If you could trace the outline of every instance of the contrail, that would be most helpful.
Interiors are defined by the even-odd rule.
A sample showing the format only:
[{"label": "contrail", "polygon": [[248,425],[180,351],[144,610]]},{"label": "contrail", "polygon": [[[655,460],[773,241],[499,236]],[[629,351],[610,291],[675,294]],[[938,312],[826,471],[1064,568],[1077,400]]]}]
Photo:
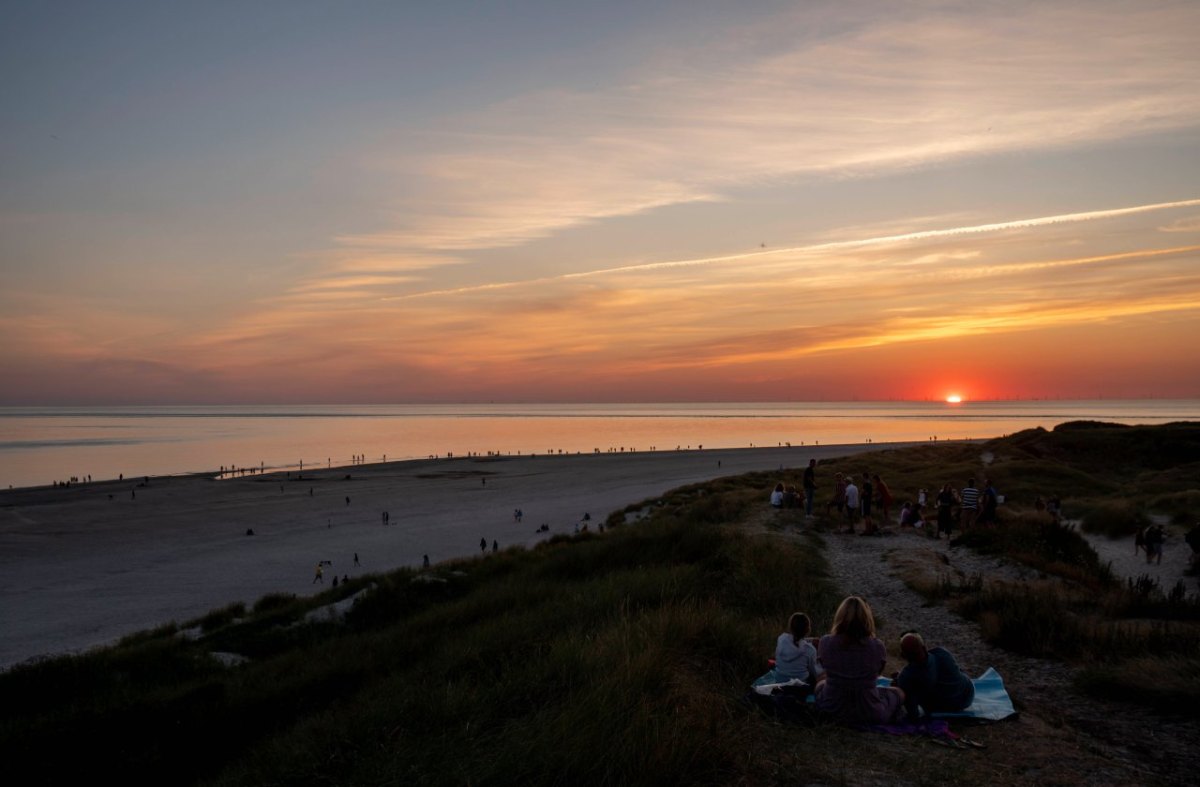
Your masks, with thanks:
[{"label": "contrail", "polygon": [[1200,198],[1111,209],[1061,214],[1008,221],[880,236],[718,256],[679,260],[643,263],[515,281],[493,283],[382,298],[381,300],[404,300],[507,288],[567,279],[589,278],[614,274],[706,265],[785,254],[805,254],[959,235],[979,234],[1006,230],[1103,219],[1169,209],[1200,206]]}]

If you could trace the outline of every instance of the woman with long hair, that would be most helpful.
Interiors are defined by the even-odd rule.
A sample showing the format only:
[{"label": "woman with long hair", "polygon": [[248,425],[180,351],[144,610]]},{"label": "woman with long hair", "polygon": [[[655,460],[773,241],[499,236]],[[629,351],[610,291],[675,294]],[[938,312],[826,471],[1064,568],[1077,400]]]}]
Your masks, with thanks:
[{"label": "woman with long hair", "polygon": [[819,666],[824,670],[823,678],[816,688],[815,696],[817,708],[833,715],[840,721],[852,723],[884,724],[899,720],[904,715],[904,693],[896,687],[877,687],[876,678],[884,672],[887,656],[883,643],[875,637],[875,624],[870,606],[859,596],[848,596],[839,606],[835,614],[831,633],[822,637],[817,650]]}]

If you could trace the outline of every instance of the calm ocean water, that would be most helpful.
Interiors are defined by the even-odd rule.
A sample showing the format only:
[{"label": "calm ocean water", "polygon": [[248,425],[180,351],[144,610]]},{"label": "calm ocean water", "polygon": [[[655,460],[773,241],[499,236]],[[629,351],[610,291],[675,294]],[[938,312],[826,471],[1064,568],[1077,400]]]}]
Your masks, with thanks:
[{"label": "calm ocean water", "polygon": [[278,469],[347,464],[355,454],[373,461],[419,458],[440,455],[615,451],[828,444],[990,437],[1082,418],[1140,425],[1200,419],[1200,400],[1055,401],[939,403],[935,402],[769,403],[692,404],[268,406],[51,407],[0,407],[0,486],[32,486],[89,474],[95,479],[208,471],[230,466]]}]

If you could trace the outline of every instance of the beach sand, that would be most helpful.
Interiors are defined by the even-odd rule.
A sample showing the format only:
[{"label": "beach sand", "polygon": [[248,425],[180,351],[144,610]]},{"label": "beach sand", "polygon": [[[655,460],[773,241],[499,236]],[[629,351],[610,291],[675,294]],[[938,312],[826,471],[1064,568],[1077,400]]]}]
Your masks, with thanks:
[{"label": "beach sand", "polygon": [[[218,480],[207,476],[163,477],[99,482],[67,488],[32,488],[0,493],[0,669],[42,655],[76,652],[172,621],[181,623],[233,602],[251,603],[268,593],[310,594],[329,587],[334,575],[354,577],[404,567],[419,567],[425,553],[434,562],[480,554],[480,538],[501,547],[529,546],[556,534],[570,534],[587,512],[593,530],[613,511],[681,485],[752,471],[804,467],[810,458],[824,459],[894,446],[864,445],[545,456],[452,458],[376,464],[309,471]],[[323,584],[313,584],[316,563],[329,560]],[[524,511],[522,522],[514,521],[513,510]],[[549,533],[534,532],[545,522]],[[357,552],[362,566],[352,565]]]}]

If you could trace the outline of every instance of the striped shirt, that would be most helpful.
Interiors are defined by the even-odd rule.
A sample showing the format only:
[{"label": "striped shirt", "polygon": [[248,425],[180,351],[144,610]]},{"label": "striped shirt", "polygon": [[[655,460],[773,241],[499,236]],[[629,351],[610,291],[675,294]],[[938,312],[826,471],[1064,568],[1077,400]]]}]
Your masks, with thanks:
[{"label": "striped shirt", "polygon": [[968,487],[960,490],[960,499],[962,507],[968,509],[974,509],[978,507],[979,491],[973,487]]}]

